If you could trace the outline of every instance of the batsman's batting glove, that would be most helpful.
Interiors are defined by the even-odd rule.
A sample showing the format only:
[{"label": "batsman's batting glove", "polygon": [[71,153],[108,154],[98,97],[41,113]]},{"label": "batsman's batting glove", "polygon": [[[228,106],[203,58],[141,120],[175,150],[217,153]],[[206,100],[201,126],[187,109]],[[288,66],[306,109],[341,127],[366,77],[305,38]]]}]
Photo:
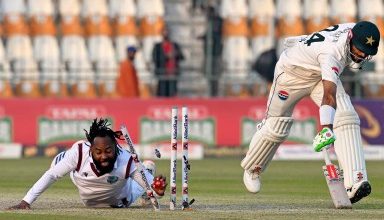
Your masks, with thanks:
[{"label": "batsman's batting glove", "polygon": [[333,142],[337,139],[336,138],[333,132],[330,128],[326,127],[324,127],[316,136],[313,141],[313,146],[315,151],[318,152],[322,151],[324,147],[328,148],[330,144],[335,143]]}]

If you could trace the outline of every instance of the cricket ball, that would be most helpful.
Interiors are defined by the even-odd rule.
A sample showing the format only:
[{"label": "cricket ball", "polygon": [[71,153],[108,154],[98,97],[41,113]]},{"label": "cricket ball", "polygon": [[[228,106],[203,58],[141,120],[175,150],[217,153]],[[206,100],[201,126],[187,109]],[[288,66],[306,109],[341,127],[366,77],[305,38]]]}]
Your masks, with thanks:
[{"label": "cricket ball", "polygon": [[156,177],[153,183],[154,188],[159,189],[164,189],[166,183],[165,183],[164,179],[160,179],[159,177]]}]

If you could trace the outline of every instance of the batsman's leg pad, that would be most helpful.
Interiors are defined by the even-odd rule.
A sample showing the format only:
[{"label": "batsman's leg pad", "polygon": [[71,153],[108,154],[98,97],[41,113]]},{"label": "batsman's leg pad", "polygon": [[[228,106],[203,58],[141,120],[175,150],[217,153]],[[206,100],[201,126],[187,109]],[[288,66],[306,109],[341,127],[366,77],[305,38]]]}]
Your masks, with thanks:
[{"label": "batsman's leg pad", "polygon": [[344,184],[347,189],[352,187],[356,183],[363,181],[367,181],[367,175],[364,155],[362,147],[362,143],[360,129],[360,120],[356,112],[353,107],[349,97],[347,94],[337,94],[337,109],[334,122],[334,131],[336,138],[335,144],[335,149],[340,165],[343,169],[344,177]]},{"label": "batsman's leg pad", "polygon": [[287,137],[289,133],[293,120],[291,117],[270,117],[265,120],[263,125],[256,132],[252,138],[246,157],[242,160],[241,165],[245,170],[254,170],[260,173],[264,171],[268,164],[272,159],[276,151],[279,146]]}]

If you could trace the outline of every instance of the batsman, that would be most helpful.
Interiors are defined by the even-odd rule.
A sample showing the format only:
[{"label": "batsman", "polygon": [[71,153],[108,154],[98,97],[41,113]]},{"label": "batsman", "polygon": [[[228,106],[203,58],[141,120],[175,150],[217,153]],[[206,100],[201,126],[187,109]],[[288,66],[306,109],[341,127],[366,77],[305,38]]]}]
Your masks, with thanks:
[{"label": "batsman", "polygon": [[377,53],[380,39],[380,33],[376,25],[367,21],[361,21],[357,23],[347,23],[335,25],[311,34],[286,38],[284,44],[284,49],[275,67],[274,78],[267,104],[266,115],[262,122],[257,125],[257,130],[251,140],[247,154],[240,164],[244,170],[243,182],[250,193],[259,193],[261,186],[260,175],[264,172],[279,146],[288,136],[293,121],[292,114],[295,106],[303,98],[309,96],[319,107],[321,130],[316,136],[313,141],[314,150],[319,152],[333,143],[340,165],[344,172],[344,185],[351,203],[355,203],[370,194],[371,188],[368,180],[360,130],[360,120],[352,104],[349,96],[345,91],[340,80],[340,75],[345,67],[359,69]]}]

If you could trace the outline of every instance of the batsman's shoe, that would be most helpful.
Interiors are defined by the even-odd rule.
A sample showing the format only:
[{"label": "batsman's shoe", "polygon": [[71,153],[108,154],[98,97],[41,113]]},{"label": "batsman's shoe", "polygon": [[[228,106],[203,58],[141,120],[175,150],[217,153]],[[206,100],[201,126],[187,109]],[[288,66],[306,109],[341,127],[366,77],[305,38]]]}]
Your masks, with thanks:
[{"label": "batsman's shoe", "polygon": [[351,188],[347,189],[347,193],[350,199],[351,203],[355,203],[367,196],[371,193],[371,186],[368,181],[360,181],[362,182],[355,183]]},{"label": "batsman's shoe", "polygon": [[249,192],[253,193],[257,193],[260,191],[261,185],[260,178],[259,174],[255,172],[251,172],[247,170],[244,171],[243,180],[244,184]]},{"label": "batsman's shoe", "polygon": [[316,136],[313,141],[313,146],[315,151],[318,152],[323,151],[321,150],[325,147],[327,147],[331,144],[336,140],[336,138],[333,132],[330,128],[324,127]]}]

